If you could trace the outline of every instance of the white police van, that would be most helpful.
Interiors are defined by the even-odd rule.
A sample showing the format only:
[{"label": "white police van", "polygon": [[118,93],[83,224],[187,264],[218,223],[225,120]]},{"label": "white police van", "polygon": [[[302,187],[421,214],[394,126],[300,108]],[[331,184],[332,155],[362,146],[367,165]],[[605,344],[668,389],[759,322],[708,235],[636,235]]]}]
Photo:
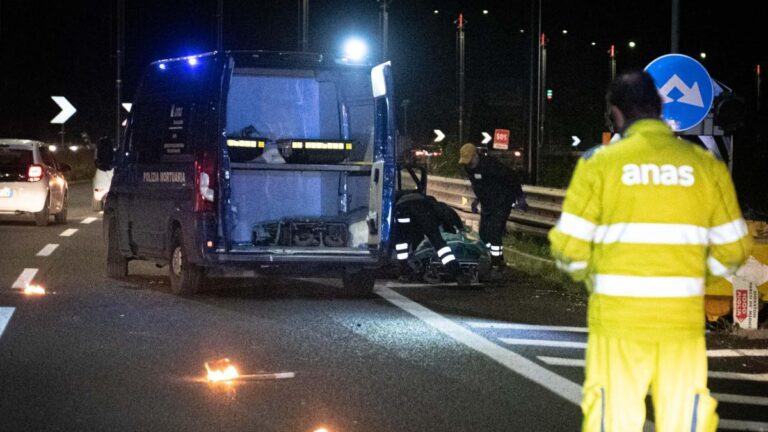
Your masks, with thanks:
[{"label": "white police van", "polygon": [[148,260],[168,266],[172,290],[183,295],[197,292],[206,269],[229,266],[297,275],[341,275],[346,293],[365,294],[373,289],[375,269],[386,262],[391,232],[396,169],[396,134],[390,65],[359,65],[317,54],[252,51],[215,53],[158,61],[149,65],[137,91],[125,135],[114,156],[108,143],[98,150],[101,166],[115,169],[104,207],[104,229],[107,246],[107,268],[109,277],[125,277],[129,260]]}]

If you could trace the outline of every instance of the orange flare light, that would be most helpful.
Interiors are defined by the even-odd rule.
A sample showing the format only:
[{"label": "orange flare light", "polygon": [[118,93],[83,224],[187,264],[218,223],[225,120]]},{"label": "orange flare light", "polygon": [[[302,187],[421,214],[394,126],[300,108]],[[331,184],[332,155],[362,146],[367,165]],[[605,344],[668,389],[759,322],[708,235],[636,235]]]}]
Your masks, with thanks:
[{"label": "orange flare light", "polygon": [[45,295],[46,291],[42,286],[38,285],[28,285],[24,288],[23,293],[26,295]]},{"label": "orange flare light", "polygon": [[227,357],[222,359],[204,363],[207,371],[207,377],[208,381],[213,382],[230,381],[239,378],[239,373],[235,367]]}]

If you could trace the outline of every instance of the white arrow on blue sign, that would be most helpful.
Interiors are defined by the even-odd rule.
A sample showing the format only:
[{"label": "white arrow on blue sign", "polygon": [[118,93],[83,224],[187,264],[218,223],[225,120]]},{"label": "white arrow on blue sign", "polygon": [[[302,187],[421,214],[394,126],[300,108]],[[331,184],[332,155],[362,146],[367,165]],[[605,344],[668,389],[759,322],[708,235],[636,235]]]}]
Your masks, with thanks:
[{"label": "white arrow on blue sign", "polygon": [[713,82],[707,70],[697,61],[690,57],[679,54],[669,54],[657,58],[647,65],[645,69],[653,78],[663,102],[662,117],[674,131],[683,131],[694,127],[706,117],[710,110],[714,95]]}]

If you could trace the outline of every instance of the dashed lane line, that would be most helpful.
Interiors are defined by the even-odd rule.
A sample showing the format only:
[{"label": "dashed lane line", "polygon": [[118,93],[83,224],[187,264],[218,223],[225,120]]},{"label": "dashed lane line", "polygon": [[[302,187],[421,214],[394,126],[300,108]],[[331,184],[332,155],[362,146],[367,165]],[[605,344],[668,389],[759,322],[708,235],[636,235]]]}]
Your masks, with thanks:
[{"label": "dashed lane line", "polygon": [[570,358],[566,358],[543,356],[536,356],[539,360],[549,365],[557,366],[580,367],[584,368],[585,364],[585,359]]},{"label": "dashed lane line", "polygon": [[572,332],[587,333],[588,329],[585,327],[562,326],[537,325],[514,323],[501,323],[487,322],[467,321],[466,324],[472,328],[485,329],[502,329],[517,330],[540,331],[557,331]]},{"label": "dashed lane line", "polygon": [[14,311],[14,307],[0,307],[0,337],[1,337]]},{"label": "dashed lane line", "polygon": [[14,289],[25,289],[29,285],[36,274],[37,274],[38,270],[37,268],[25,268],[17,279],[13,284],[11,288]]},{"label": "dashed lane line", "polygon": [[542,346],[547,347],[569,348],[580,349],[585,349],[588,343],[584,342],[562,341],[552,340],[529,339],[515,338],[499,338],[500,341],[508,345]]},{"label": "dashed lane line", "polygon": [[71,229],[67,229],[60,234],[60,236],[65,237],[69,237],[76,233],[78,230],[79,229],[69,228]]},{"label": "dashed lane line", "polygon": [[88,217],[84,219],[79,223],[84,224],[89,224],[97,220],[97,218],[95,217]]},{"label": "dashed lane line", "polygon": [[37,256],[41,256],[46,257],[51,255],[59,245],[60,244],[48,244],[40,250],[36,255]]}]

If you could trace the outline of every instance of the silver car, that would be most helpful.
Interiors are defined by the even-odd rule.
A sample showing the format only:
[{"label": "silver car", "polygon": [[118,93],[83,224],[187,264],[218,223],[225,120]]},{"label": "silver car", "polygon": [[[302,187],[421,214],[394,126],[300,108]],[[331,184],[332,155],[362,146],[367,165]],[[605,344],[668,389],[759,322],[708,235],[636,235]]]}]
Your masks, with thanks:
[{"label": "silver car", "polygon": [[70,165],[57,163],[46,144],[38,141],[17,139],[0,139],[0,216],[32,214],[38,227],[47,225],[52,214],[57,223],[65,224],[67,220],[68,185],[63,173],[71,170]]}]

